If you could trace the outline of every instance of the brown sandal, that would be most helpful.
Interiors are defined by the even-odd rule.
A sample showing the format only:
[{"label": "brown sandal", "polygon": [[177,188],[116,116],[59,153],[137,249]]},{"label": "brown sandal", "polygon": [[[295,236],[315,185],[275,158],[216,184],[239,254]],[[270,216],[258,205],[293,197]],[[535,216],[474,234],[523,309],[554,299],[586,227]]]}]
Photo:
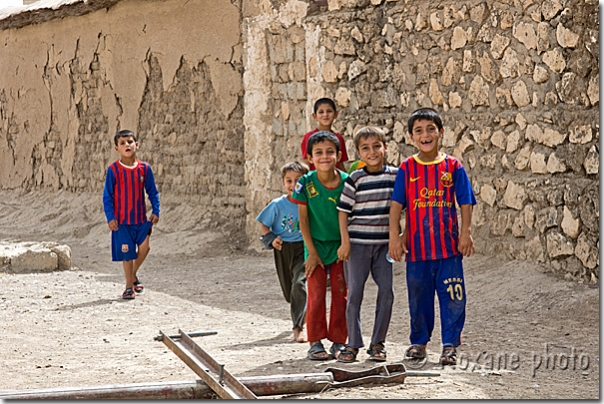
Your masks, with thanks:
[{"label": "brown sandal", "polygon": [[416,359],[422,359],[426,358],[426,345],[417,344],[413,344],[406,350],[405,355],[407,358]]},{"label": "brown sandal", "polygon": [[449,365],[453,366],[456,365],[456,347],[447,346],[442,348],[443,349],[440,360],[440,364],[443,365]]}]

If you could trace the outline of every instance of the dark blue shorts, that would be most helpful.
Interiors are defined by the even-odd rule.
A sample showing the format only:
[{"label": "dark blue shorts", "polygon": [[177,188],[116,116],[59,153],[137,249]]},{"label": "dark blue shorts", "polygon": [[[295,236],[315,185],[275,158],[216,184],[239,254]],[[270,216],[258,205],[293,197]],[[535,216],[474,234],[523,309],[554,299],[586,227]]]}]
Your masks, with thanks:
[{"label": "dark blue shorts", "polygon": [[118,231],[112,231],[112,261],[128,261],[136,259],[138,255],[137,246],[140,246],[151,233],[152,229],[152,222],[148,221],[146,223],[138,225],[118,225]]}]

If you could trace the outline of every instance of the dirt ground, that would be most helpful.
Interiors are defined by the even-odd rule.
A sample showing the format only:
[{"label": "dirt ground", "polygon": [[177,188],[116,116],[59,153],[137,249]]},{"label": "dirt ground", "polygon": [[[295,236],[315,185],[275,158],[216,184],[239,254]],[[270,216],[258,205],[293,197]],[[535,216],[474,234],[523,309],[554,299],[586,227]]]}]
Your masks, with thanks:
[{"label": "dirt ground", "polygon": [[[150,256],[139,274],[147,291],[132,301],[122,301],[123,275],[120,264],[110,262],[110,237],[102,212],[100,195],[77,195],[64,192],[24,194],[2,191],[0,195],[0,240],[55,241],[71,246],[74,268],[69,271],[21,274],[0,273],[0,394],[15,390],[169,381],[190,381],[199,379],[170,349],[153,338],[161,330],[169,334],[185,331],[217,331],[216,335],[196,338],[197,343],[236,377],[323,372],[329,366],[356,370],[375,366],[362,350],[356,363],[316,362],[304,359],[309,345],[292,342],[288,306],[282,297],[270,252],[259,253],[242,248],[238,235],[221,233],[192,207],[177,200],[162,199],[162,216],[152,235]],[[407,364],[408,370],[427,370],[441,372],[439,377],[408,377],[403,384],[331,389],[321,393],[263,397],[267,398],[376,399],[380,398],[575,399],[599,399],[599,288],[554,278],[542,268],[520,261],[505,262],[480,255],[464,260],[468,300],[467,317],[457,368],[439,366],[440,328],[436,324],[426,364]],[[395,307],[386,345],[389,363],[400,362],[408,345],[409,326],[404,265],[395,263]],[[369,343],[377,288],[371,280],[367,284],[362,314],[364,342]]]}]

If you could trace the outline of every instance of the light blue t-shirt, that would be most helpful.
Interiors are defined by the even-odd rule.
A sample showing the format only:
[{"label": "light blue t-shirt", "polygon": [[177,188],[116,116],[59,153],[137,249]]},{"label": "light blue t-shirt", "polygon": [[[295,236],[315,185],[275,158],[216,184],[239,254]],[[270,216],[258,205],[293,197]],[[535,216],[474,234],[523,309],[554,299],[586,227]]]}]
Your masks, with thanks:
[{"label": "light blue t-shirt", "polygon": [[265,225],[276,235],[281,237],[284,242],[293,242],[304,241],[300,230],[298,212],[298,206],[292,202],[288,200],[286,194],[271,201],[262,211],[257,217],[256,220]]}]

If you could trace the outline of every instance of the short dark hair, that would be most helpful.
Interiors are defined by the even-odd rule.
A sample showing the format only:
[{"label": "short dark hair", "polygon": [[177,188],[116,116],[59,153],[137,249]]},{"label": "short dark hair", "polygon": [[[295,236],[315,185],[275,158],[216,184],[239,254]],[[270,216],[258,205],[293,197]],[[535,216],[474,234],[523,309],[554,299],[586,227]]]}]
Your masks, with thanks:
[{"label": "short dark hair", "polygon": [[327,131],[318,131],[310,136],[308,140],[307,147],[307,153],[312,156],[312,150],[314,145],[321,142],[326,141],[332,142],[336,148],[336,152],[340,152],[340,144],[339,140],[335,134],[331,132]]},{"label": "short dark hair", "polygon": [[332,99],[328,98],[320,98],[314,103],[313,112],[314,113],[316,113],[320,105],[326,104],[330,105],[333,109],[335,111],[337,111],[336,105],[334,101]]},{"label": "short dark hair", "polygon": [[296,161],[286,163],[281,169],[282,180],[288,172],[295,172],[299,173],[303,175],[307,174],[309,172],[309,168],[304,164],[300,162]]},{"label": "short dark hair", "polygon": [[136,143],[137,139],[137,138],[133,131],[127,130],[122,130],[115,134],[114,138],[114,142],[117,147],[118,143],[118,140],[119,138],[128,137],[132,136]]},{"label": "short dark hair", "polygon": [[437,127],[439,131],[443,128],[442,119],[436,110],[427,107],[418,109],[413,112],[408,119],[408,132],[412,135],[413,127],[415,122],[421,120],[428,120],[433,122]]},{"label": "short dark hair", "polygon": [[355,135],[354,140],[355,147],[358,151],[359,145],[361,141],[370,137],[376,137],[382,144],[386,145],[386,137],[384,133],[381,129],[371,126],[361,128]]}]

